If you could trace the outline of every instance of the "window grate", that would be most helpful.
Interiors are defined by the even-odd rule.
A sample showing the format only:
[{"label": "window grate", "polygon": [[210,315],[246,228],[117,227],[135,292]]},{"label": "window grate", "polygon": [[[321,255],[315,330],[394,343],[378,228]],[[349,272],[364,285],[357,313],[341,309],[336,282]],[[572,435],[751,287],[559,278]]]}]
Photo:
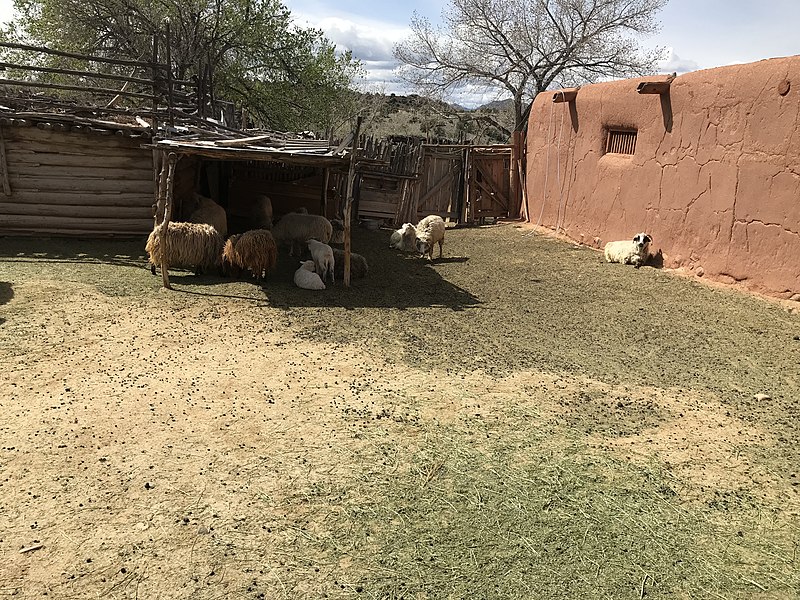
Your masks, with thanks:
[{"label": "window grate", "polygon": [[609,129],[606,144],[606,153],[613,153],[618,154],[633,155],[635,151],[637,136],[637,130]]}]

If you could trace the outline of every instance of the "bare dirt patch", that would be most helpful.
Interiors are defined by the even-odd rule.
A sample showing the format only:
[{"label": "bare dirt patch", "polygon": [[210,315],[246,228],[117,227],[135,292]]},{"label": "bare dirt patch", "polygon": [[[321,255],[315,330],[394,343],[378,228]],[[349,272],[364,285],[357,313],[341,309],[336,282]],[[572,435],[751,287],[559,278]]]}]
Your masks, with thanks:
[{"label": "bare dirt patch", "polygon": [[278,271],[264,287],[176,272],[171,293],[145,268],[142,243],[3,239],[0,260],[0,516],[0,597],[300,598],[639,597],[643,586],[647,597],[792,598],[798,593],[798,401],[800,397],[800,320],[778,304],[723,289],[712,289],[657,269],[603,264],[600,254],[507,225],[447,231],[445,259],[431,263],[387,250],[389,231],[356,231],[354,249],[368,257],[371,274],[351,287],[310,293],[291,286],[294,262],[282,256]]}]

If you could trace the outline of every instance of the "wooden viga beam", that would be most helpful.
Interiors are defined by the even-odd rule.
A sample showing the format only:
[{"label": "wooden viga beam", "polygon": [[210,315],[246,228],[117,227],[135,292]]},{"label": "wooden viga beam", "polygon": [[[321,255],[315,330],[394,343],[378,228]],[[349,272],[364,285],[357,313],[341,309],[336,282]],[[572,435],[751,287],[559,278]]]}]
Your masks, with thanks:
[{"label": "wooden viga beam", "polygon": [[558,90],[553,93],[553,103],[568,102],[573,102],[575,99],[580,88],[570,88],[562,89]]},{"label": "wooden viga beam", "polygon": [[669,76],[662,80],[640,82],[637,87],[637,93],[642,94],[657,94],[661,95],[669,93],[671,83],[675,78],[675,74]]}]

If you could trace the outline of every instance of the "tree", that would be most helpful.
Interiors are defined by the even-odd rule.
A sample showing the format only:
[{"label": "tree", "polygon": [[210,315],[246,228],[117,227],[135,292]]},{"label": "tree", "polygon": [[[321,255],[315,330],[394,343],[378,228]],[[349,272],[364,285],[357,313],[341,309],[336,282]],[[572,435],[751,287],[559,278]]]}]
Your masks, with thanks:
[{"label": "tree", "polygon": [[443,26],[435,27],[426,19],[415,13],[411,21],[412,35],[395,47],[394,55],[403,65],[400,70],[402,77],[426,93],[433,93],[483,85],[511,96],[516,130],[523,126],[525,105],[539,93],[556,85],[563,87],[574,86],[609,78],[628,77],[652,72],[660,55],[658,50],[646,51],[641,48],[636,38],[657,32],[659,26],[655,16],[669,0],[451,0],[443,15]]},{"label": "tree", "polygon": [[320,30],[299,28],[293,25],[290,11],[278,0],[15,0],[18,17],[5,32],[5,37],[56,49],[108,57],[146,60],[151,57],[153,35],[159,35],[162,47],[166,41],[164,24],[168,21],[171,29],[170,50],[175,78],[185,80],[211,73],[214,97],[235,102],[247,108],[250,117],[268,127],[288,129],[325,128],[340,109],[353,79],[360,75],[360,64],[348,53],[339,54]]}]

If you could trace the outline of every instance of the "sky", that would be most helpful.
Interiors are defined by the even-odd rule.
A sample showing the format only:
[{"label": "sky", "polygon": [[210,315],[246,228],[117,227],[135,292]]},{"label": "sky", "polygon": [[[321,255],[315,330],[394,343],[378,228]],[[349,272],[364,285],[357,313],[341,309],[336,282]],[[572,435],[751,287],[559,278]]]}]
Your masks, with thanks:
[{"label": "sky", "polygon": [[[663,73],[691,71],[782,56],[800,54],[800,37],[797,33],[797,25],[800,21],[800,0],[670,0],[666,8],[657,15],[663,26],[659,34],[641,41],[644,47],[664,47],[664,60],[660,66]],[[290,9],[298,25],[319,27],[338,48],[351,50],[367,69],[367,75],[361,87],[368,91],[403,94],[409,92],[397,79],[394,73],[396,62],[392,55],[393,46],[411,33],[408,26],[414,11],[436,24],[449,0],[284,0],[284,4]],[[474,94],[470,97],[448,98],[466,106],[475,105],[495,99],[489,95]],[[8,21],[13,13],[12,0],[0,0],[0,21]]]}]

